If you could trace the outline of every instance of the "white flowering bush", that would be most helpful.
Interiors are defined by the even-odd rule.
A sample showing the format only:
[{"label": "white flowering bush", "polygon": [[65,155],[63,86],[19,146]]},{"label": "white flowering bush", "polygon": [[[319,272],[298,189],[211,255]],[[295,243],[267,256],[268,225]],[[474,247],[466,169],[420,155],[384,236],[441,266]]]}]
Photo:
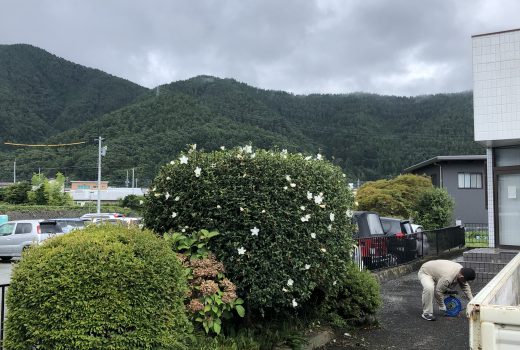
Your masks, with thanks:
[{"label": "white flowering bush", "polygon": [[224,264],[228,276],[237,286],[237,292],[246,302],[249,311],[263,311],[300,308],[308,306],[313,295],[326,295],[337,292],[338,284],[345,272],[351,246],[351,210],[353,198],[341,170],[319,156],[307,156],[279,151],[254,150],[250,145],[242,148],[209,152],[199,152],[193,147],[163,167],[153,183],[145,201],[143,218],[146,226],[161,234],[169,231],[190,232],[206,228],[218,230],[221,234],[208,243],[210,248]]}]

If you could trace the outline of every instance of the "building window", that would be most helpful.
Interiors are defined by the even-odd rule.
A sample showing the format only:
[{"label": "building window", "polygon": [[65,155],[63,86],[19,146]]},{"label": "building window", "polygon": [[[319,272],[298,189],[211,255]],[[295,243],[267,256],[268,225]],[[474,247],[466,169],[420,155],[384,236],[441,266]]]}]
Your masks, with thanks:
[{"label": "building window", "polygon": [[465,189],[481,189],[482,187],[482,173],[458,173],[458,188]]},{"label": "building window", "polygon": [[80,185],[79,184],[78,189],[90,189],[90,186],[88,185]]}]

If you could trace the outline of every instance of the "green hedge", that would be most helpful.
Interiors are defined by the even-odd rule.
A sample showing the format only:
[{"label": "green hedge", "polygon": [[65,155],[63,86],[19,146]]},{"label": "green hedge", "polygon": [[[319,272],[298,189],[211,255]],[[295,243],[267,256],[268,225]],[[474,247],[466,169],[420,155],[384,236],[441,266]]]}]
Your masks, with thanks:
[{"label": "green hedge", "polygon": [[193,150],[163,167],[151,186],[151,191],[146,198],[143,216],[146,226],[160,233],[171,231],[191,232],[206,228],[217,230],[221,233],[209,243],[211,249],[224,264],[230,279],[237,284],[239,295],[245,298],[248,309],[261,311],[298,308],[306,306],[312,294],[318,289],[326,293],[337,289],[336,284],[344,272],[349,256],[352,229],[349,216],[353,198],[340,169],[319,157],[262,150],[253,153],[250,145],[243,148],[206,153]]},{"label": "green hedge", "polygon": [[186,290],[186,283],[181,265],[167,243],[150,232],[110,225],[91,227],[49,240],[45,244],[28,250],[14,270],[7,298],[8,317],[6,324],[5,348],[12,350],[24,349],[185,349],[184,343],[191,330],[191,325],[185,315],[183,301]]}]

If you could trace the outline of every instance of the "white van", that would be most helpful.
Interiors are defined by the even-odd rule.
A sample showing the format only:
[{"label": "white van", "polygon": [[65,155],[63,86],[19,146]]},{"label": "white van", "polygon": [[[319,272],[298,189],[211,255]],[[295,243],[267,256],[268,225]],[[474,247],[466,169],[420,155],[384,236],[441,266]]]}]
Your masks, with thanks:
[{"label": "white van", "polygon": [[57,235],[63,234],[63,231],[57,222],[52,220],[19,220],[15,221],[9,221],[0,225],[0,258],[4,261],[9,261],[13,257],[20,257],[23,250],[33,244],[39,244],[44,241],[44,240]]}]

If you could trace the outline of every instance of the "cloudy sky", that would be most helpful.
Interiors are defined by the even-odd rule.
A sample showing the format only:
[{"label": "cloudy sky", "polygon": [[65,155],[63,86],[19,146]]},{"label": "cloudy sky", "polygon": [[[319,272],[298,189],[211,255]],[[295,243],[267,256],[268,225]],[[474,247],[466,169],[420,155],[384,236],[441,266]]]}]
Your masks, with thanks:
[{"label": "cloudy sky", "polygon": [[203,74],[235,79],[260,88],[289,91],[297,94],[319,93],[346,93],[360,91],[396,95],[413,95],[470,90],[472,86],[471,67],[471,35],[496,31],[519,28],[520,1],[510,0],[222,0],[0,0],[0,44],[25,43],[32,44],[71,61],[107,72],[147,87],[151,87]]}]

